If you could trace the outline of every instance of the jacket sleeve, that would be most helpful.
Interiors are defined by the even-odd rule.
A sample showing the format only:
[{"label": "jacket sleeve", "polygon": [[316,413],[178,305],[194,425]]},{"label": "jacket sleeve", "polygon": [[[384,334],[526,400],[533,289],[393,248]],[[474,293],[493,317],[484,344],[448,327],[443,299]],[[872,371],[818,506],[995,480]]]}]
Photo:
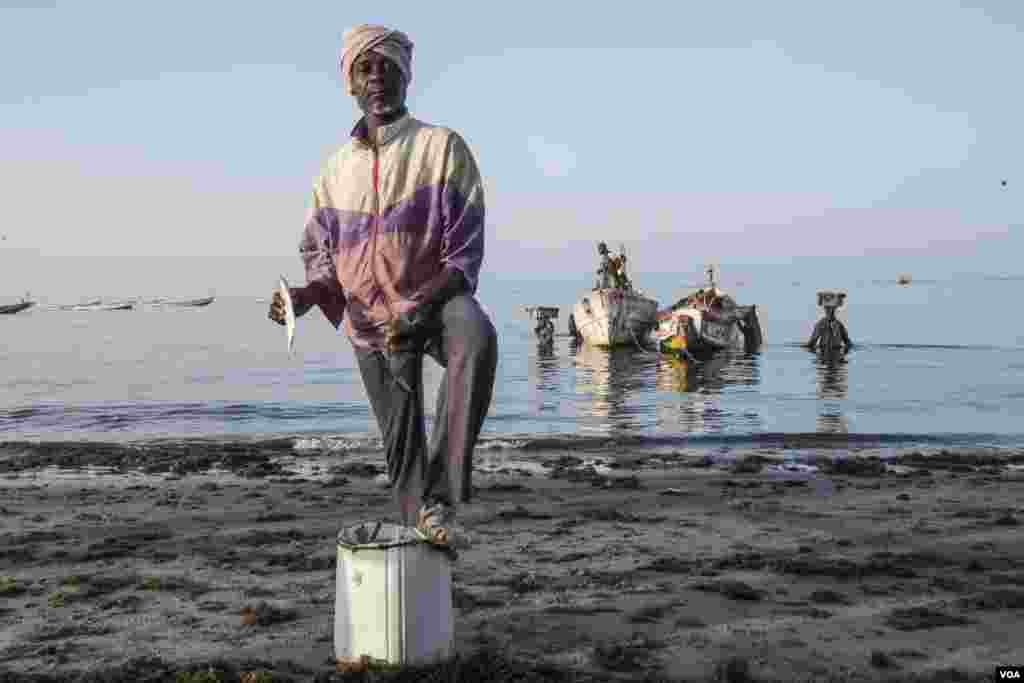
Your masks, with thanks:
[{"label": "jacket sleeve", "polygon": [[337,275],[335,259],[338,243],[338,222],[333,210],[322,206],[318,193],[314,190],[311,206],[300,242],[299,251],[304,265],[308,292],[311,297],[310,301],[317,304],[328,321],[337,329],[343,320],[346,303],[344,292]]},{"label": "jacket sleeve", "polygon": [[840,330],[843,341],[847,348],[852,348],[853,344],[848,334],[846,327],[840,321]]},{"label": "jacket sleeve", "polygon": [[475,160],[465,141],[457,133],[451,132],[445,150],[445,163],[444,186],[441,196],[443,225],[442,252],[442,265],[456,267],[461,271],[471,293],[476,291],[484,254],[485,210],[483,185],[481,176]]},{"label": "jacket sleeve", "polygon": [[806,342],[805,347],[810,349],[814,349],[821,335],[823,323],[825,321],[819,321],[815,326],[810,339]]}]

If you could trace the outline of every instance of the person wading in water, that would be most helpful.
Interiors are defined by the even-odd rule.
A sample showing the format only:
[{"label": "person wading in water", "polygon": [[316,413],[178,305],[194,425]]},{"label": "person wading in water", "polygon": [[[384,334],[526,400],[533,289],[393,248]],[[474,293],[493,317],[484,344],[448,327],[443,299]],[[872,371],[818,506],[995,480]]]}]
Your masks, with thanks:
[{"label": "person wading in water", "polygon": [[822,353],[845,352],[852,348],[853,344],[844,325],[835,315],[837,308],[841,306],[845,299],[845,293],[819,292],[819,305],[823,306],[826,316],[818,321],[809,340],[804,346],[811,351],[817,350]]}]

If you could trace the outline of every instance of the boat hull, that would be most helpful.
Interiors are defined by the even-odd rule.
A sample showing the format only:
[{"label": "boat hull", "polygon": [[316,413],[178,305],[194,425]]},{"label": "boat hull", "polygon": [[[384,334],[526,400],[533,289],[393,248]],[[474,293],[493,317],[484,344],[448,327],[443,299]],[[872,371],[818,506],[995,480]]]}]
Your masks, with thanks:
[{"label": "boat hull", "polygon": [[727,349],[746,351],[757,351],[762,344],[763,334],[754,306],[739,307],[726,315],[712,316],[705,310],[692,307],[679,308],[659,315],[658,324],[652,338],[662,351],[668,353],[693,353],[712,352]]},{"label": "boat hull", "polygon": [[35,302],[22,302],[17,304],[0,306],[0,314],[14,314],[27,309],[33,306]]},{"label": "boat hull", "polygon": [[125,303],[121,304],[111,304],[89,305],[76,305],[68,307],[61,307],[62,310],[66,310],[79,312],[86,311],[108,311],[131,310],[134,308],[134,303]]},{"label": "boat hull", "polygon": [[634,292],[608,288],[594,290],[589,296],[584,298],[574,306],[574,323],[579,334],[585,343],[596,346],[611,347],[636,343],[638,339],[643,339],[657,323],[657,302]]},{"label": "boat hull", "polygon": [[209,305],[213,302],[215,297],[206,297],[204,298],[181,301],[168,302],[163,305],[167,305],[185,307],[201,307]]}]

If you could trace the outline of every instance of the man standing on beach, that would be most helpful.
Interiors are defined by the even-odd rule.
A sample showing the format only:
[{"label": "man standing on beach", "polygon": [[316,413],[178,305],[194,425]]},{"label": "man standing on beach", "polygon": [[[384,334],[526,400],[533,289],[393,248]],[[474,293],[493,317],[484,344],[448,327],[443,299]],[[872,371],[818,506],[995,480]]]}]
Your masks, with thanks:
[{"label": "man standing on beach", "polygon": [[[314,185],[311,210],[300,244],[308,285],[290,290],[298,316],[316,305],[337,329],[343,322],[385,444],[388,472],[404,523],[415,525],[426,541],[451,542],[450,525],[457,505],[470,500],[473,450],[492,397],[497,359],[497,331],[474,296],[484,253],[484,201],[481,175],[465,141],[450,129],[421,122],[408,114],[405,102],[411,75],[412,43],[403,32],[364,23],[344,33],[341,63],[343,82],[363,113],[349,140],[329,160]],[[428,354],[446,369],[438,393],[434,428],[428,448],[423,421],[422,355]],[[268,317],[283,325],[284,303],[276,292]]]}]

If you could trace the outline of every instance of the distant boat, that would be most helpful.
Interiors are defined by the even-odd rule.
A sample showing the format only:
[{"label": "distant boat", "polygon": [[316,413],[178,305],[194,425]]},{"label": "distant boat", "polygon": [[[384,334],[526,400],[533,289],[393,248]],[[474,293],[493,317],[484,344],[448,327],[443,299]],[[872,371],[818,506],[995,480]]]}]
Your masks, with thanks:
[{"label": "distant boat", "polygon": [[0,306],[0,314],[14,314],[27,309],[35,305],[35,302],[28,301],[24,301],[16,304]]},{"label": "distant boat", "polygon": [[911,276],[908,274],[900,274],[897,279],[897,283],[900,285],[907,285],[911,283]]},{"label": "distant boat", "polygon": [[85,310],[102,305],[102,299],[95,299],[78,304],[72,305],[65,305],[59,306],[60,310]]},{"label": "distant boat", "polygon": [[93,303],[68,306],[62,306],[60,310],[79,311],[104,311],[131,310],[135,307],[133,302],[127,302],[125,303],[112,303],[108,304],[98,303]]},{"label": "distant boat", "polygon": [[165,305],[181,306],[200,307],[206,306],[210,304],[216,299],[213,295],[208,297],[179,301],[165,302]]}]

